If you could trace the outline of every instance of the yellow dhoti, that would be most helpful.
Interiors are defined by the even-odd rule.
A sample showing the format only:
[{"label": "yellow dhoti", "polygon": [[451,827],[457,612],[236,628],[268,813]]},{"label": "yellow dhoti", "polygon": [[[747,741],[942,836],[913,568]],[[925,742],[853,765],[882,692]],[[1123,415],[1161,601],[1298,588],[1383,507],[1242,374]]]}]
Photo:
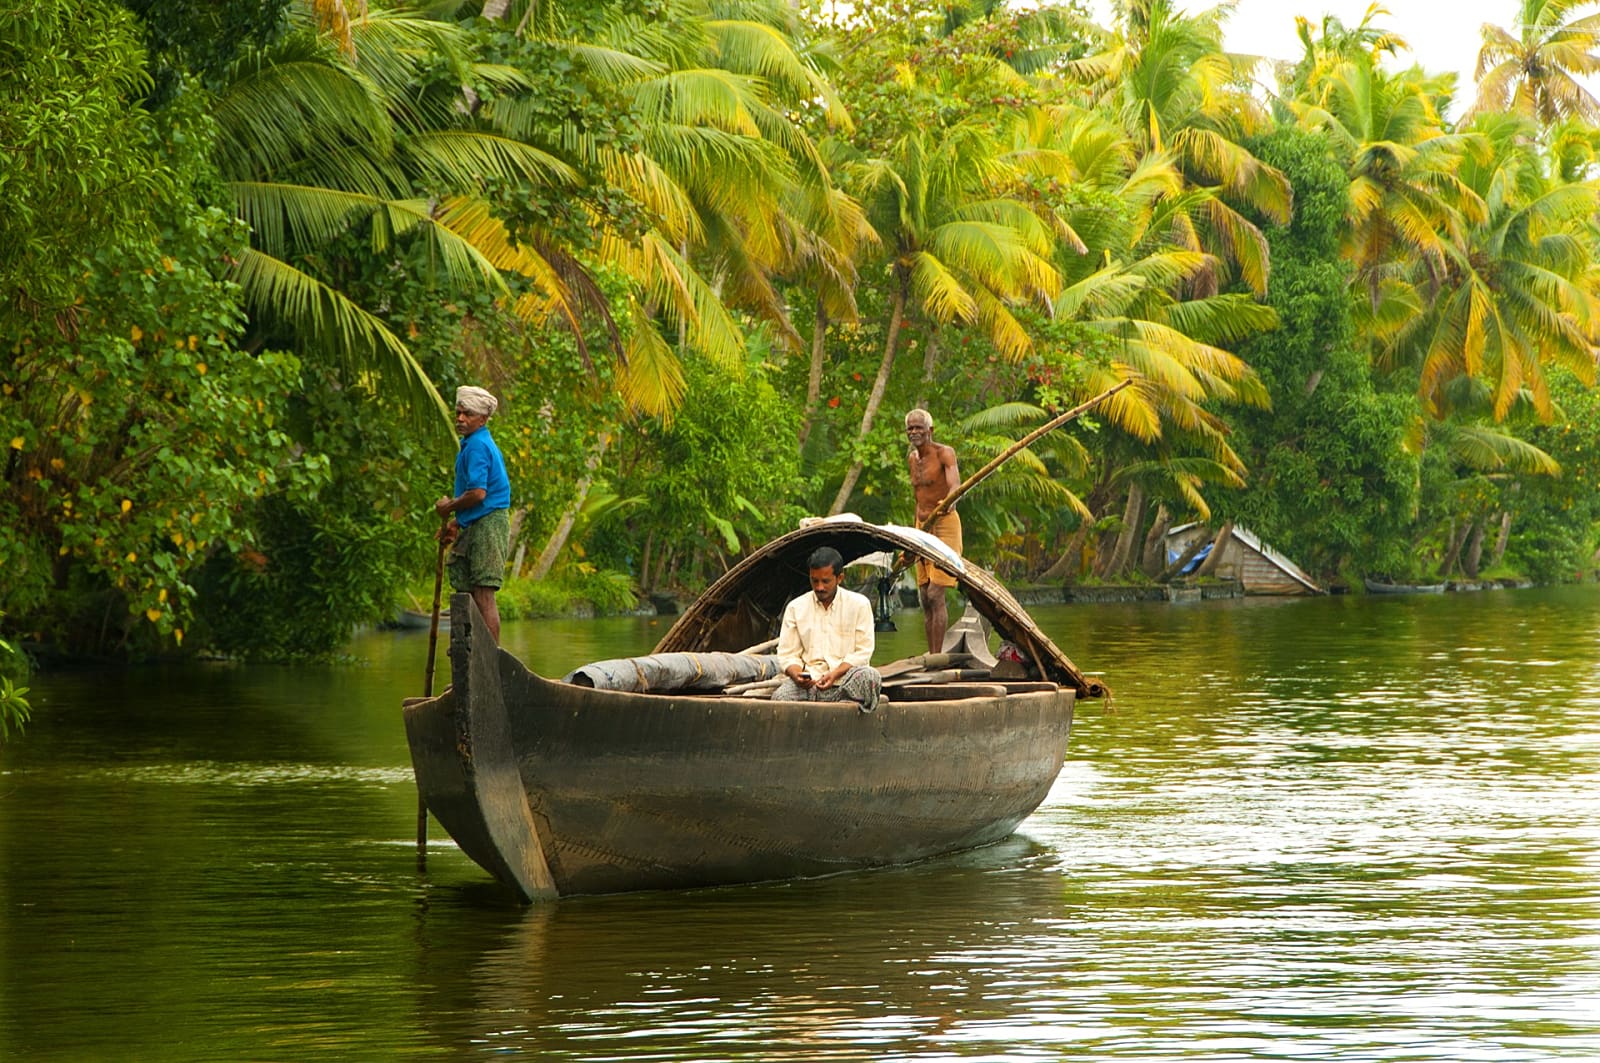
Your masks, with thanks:
[{"label": "yellow dhoti", "polygon": [[[927,531],[949,546],[958,557],[962,554],[962,530],[958,512],[951,511],[940,518]],[[939,587],[951,587],[957,585],[956,577],[935,566],[930,562],[920,559],[915,563],[916,581],[919,587],[928,584]]]}]

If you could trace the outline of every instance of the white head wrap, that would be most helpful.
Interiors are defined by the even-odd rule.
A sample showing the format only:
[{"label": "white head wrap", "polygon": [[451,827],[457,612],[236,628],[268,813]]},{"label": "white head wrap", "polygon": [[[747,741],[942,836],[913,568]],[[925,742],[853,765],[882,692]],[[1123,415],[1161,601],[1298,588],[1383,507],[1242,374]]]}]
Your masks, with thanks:
[{"label": "white head wrap", "polygon": [[474,415],[492,415],[498,407],[498,400],[487,390],[473,386],[464,386],[457,388],[455,402],[456,406]]}]

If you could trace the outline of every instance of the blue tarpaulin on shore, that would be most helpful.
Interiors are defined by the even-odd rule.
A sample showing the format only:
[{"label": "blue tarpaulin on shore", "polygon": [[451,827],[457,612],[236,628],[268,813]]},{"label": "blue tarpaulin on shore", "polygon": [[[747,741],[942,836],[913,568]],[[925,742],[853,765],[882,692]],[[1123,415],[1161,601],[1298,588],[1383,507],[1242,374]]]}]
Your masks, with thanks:
[{"label": "blue tarpaulin on shore", "polygon": [[[1180,571],[1179,575],[1188,575],[1195,571],[1211,551],[1214,543],[1207,543],[1202,549],[1198,551],[1185,567]],[[1176,562],[1181,555],[1181,551],[1168,550],[1167,555],[1167,561],[1169,565]]]}]

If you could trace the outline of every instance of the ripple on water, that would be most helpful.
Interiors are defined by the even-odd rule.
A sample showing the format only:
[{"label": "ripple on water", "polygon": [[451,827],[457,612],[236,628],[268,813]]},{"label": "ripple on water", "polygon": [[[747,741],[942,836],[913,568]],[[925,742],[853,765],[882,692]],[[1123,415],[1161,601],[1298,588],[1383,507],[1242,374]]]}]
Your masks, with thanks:
[{"label": "ripple on water", "polygon": [[[0,815],[0,970],[26,970],[0,994],[0,1058],[458,1058],[489,1054],[553,1061],[964,1061],[1105,1060],[1530,1061],[1600,1059],[1600,604],[1595,593],[1553,590],[1415,600],[1202,603],[1199,607],[1052,607],[1036,611],[1044,630],[1082,664],[1106,672],[1117,701],[1081,705],[1065,767],[1044,805],[1004,844],[911,868],[734,889],[576,899],[522,910],[434,828],[426,876],[417,876],[408,844],[416,805],[395,707],[420,673],[421,643],[399,637],[362,641],[373,666],[347,672],[226,669],[182,685],[183,705],[160,686],[141,701],[126,678],[110,693],[87,678],[52,688],[25,745],[8,746]],[[508,643],[545,671],[648,647],[660,630],[629,623],[508,625]]]}]

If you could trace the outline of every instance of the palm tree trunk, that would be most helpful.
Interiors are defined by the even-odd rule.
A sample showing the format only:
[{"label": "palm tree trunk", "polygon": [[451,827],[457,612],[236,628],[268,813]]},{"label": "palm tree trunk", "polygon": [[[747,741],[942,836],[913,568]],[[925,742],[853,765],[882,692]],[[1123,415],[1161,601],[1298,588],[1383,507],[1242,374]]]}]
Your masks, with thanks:
[{"label": "palm tree trunk", "polygon": [[1491,569],[1500,565],[1507,549],[1512,522],[1512,513],[1508,510],[1500,515],[1498,532],[1495,544],[1492,551],[1490,565]]},{"label": "palm tree trunk", "polygon": [[1171,517],[1164,503],[1158,505],[1157,512],[1145,540],[1141,556],[1141,570],[1145,575],[1153,577],[1159,574],[1165,562],[1164,548],[1166,535],[1171,525]]},{"label": "palm tree trunk", "polygon": [[1108,532],[1103,532],[1093,539],[1093,561],[1091,571],[1095,579],[1100,580],[1106,579],[1110,561],[1114,551],[1114,537]]},{"label": "palm tree trunk", "polygon": [[808,381],[807,395],[803,419],[798,438],[799,445],[803,448],[812,430],[820,399],[821,382],[825,360],[825,345],[828,316],[820,295],[817,300]]},{"label": "palm tree trunk", "polygon": [[1046,583],[1060,580],[1069,585],[1075,582],[1083,545],[1087,537],[1092,521],[1084,520],[1072,534],[1062,555],[1039,578]]},{"label": "palm tree trunk", "polygon": [[600,434],[596,447],[587,460],[584,475],[576,487],[573,499],[562,516],[530,573],[532,580],[542,580],[548,574],[561,550],[565,545],[594,480],[594,475],[612,438],[612,433],[605,431]]},{"label": "palm tree trunk", "polygon": [[1123,523],[1116,540],[1112,555],[1106,567],[1106,578],[1113,579],[1120,577],[1129,566],[1132,558],[1133,544],[1143,520],[1144,492],[1138,483],[1130,483],[1123,519]]},{"label": "palm tree trunk", "polygon": [[1228,520],[1223,526],[1215,538],[1211,552],[1196,572],[1197,578],[1209,577],[1214,573],[1230,543],[1233,535],[1234,522]]},{"label": "palm tree trunk", "polygon": [[[902,324],[907,296],[908,279],[897,266],[895,271],[896,287],[882,360],[864,411],[857,438],[858,442],[864,440],[870,432],[872,424],[883,398],[896,355],[898,339]],[[827,515],[835,515],[844,511],[862,471],[863,463],[858,459],[851,464]]]},{"label": "palm tree trunk", "polygon": [[[937,362],[939,335],[936,324],[930,322],[930,329],[925,349],[922,371],[922,380],[925,384],[933,381]],[[926,405],[925,398],[921,404]]]},{"label": "palm tree trunk", "polygon": [[1462,565],[1464,574],[1470,579],[1477,579],[1478,575],[1486,529],[1484,519],[1474,519]]},{"label": "palm tree trunk", "polygon": [[655,586],[651,569],[653,549],[655,542],[655,534],[653,531],[647,534],[643,549],[639,570],[640,590],[647,594],[653,591]]},{"label": "palm tree trunk", "polygon": [[1470,531],[1470,527],[1464,527],[1457,530],[1453,521],[1452,523],[1450,547],[1440,569],[1440,575],[1447,578],[1453,573],[1463,547]]},{"label": "palm tree trunk", "polygon": [[520,574],[522,566],[526,553],[526,542],[521,541],[521,534],[528,512],[527,508],[519,508],[512,513],[510,520],[510,533],[508,543],[508,551],[513,557],[510,567],[510,575],[514,577]]},{"label": "palm tree trunk", "polygon": [[1195,537],[1176,560],[1165,567],[1157,577],[1157,583],[1166,583],[1181,573],[1183,569],[1194,557],[1211,539],[1208,528],[1201,528],[1197,532]]}]

